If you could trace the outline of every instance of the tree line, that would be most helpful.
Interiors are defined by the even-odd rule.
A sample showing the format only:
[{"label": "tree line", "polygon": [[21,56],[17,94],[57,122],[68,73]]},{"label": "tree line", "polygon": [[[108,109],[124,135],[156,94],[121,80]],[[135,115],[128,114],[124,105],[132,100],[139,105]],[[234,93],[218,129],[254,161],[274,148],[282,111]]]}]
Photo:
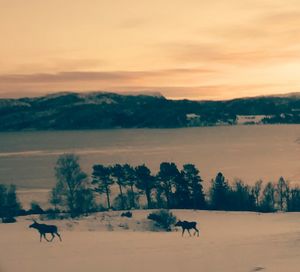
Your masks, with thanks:
[{"label": "tree line", "polygon": [[[72,154],[67,154],[61,156],[58,160],[55,168],[57,183],[51,192],[50,202],[55,208],[63,207],[68,209],[74,215],[88,212],[96,208],[95,194],[101,197],[105,197],[106,209],[136,209],[141,207],[140,199],[143,194],[146,200],[146,208],[169,208],[203,209],[206,207],[205,198],[201,179],[198,168],[191,164],[184,165],[182,170],[178,169],[175,163],[165,162],[161,163],[159,172],[154,176],[149,168],[145,164],[134,167],[128,164],[117,164],[110,166],[106,166],[99,164],[94,165],[91,178],[81,170],[78,157]],[[111,191],[113,184],[117,187],[119,192],[117,196],[112,200]]]},{"label": "tree line", "polygon": [[[253,186],[245,184],[242,180],[236,180],[231,184],[222,173],[218,173],[215,178],[211,180],[209,189],[204,192],[203,183],[200,172],[194,164],[184,164],[180,170],[174,162],[162,162],[157,173],[153,174],[149,168],[144,164],[135,167],[128,164],[119,164],[109,165],[95,164],[92,169],[91,178],[81,170],[78,157],[73,154],[66,154],[59,157],[55,169],[57,180],[56,186],[52,189],[50,201],[54,208],[62,207],[67,208],[72,215],[86,213],[97,210],[96,197],[104,198],[106,203],[106,209],[122,210],[143,208],[190,209],[209,209],[216,210],[273,212],[278,210],[283,211],[300,211],[300,188],[292,185],[281,176],[277,183],[269,182],[264,185],[262,180],[257,181]],[[112,199],[112,186],[118,187],[118,195]],[[143,207],[142,195],[146,201]]]},{"label": "tree line", "polygon": [[[203,180],[197,167],[192,164],[184,164],[180,170],[174,162],[162,162],[156,175],[144,164],[135,167],[128,164],[119,164],[109,165],[95,164],[92,169],[92,175],[88,176],[81,168],[79,161],[79,157],[73,154],[64,154],[59,157],[55,166],[56,185],[51,191],[49,201],[53,208],[46,212],[56,214],[60,212],[70,213],[72,217],[102,210],[121,210],[145,208],[151,209],[155,208],[176,209],[209,209],[213,210],[269,212],[282,211],[300,211],[300,187],[292,185],[281,176],[276,183],[270,182],[263,184],[262,180],[257,181],[254,185],[247,185],[241,180],[236,180],[231,184],[220,171],[215,178],[211,180],[209,188],[204,191]],[[26,214],[26,211],[22,210],[16,195],[16,187],[0,185],[0,215],[2,219],[11,216]],[[37,203],[33,202],[27,214],[40,213],[44,212]],[[105,206],[99,206],[99,198],[105,202]],[[112,196],[112,187],[118,192],[116,196]]]}]

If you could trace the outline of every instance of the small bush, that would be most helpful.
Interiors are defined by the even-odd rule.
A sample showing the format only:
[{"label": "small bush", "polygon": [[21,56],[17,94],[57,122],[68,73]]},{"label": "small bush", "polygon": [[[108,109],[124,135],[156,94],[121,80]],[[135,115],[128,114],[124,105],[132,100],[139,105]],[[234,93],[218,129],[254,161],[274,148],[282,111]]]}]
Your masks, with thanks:
[{"label": "small bush", "polygon": [[106,226],[108,231],[114,231],[113,225],[109,222]]},{"label": "small bush", "polygon": [[2,223],[15,223],[16,221],[17,220],[13,217],[4,217],[6,218],[2,218]]},{"label": "small bush", "polygon": [[129,228],[128,224],[126,223],[122,224],[124,223],[120,223],[118,226],[121,228],[125,229],[126,230],[130,229]]},{"label": "small bush", "polygon": [[166,210],[160,210],[149,214],[147,218],[154,221],[161,227],[167,231],[171,231],[171,226],[174,225],[177,219],[176,218],[170,211]]},{"label": "small bush", "polygon": [[125,212],[121,213],[121,217],[125,217],[132,218],[132,212],[128,211],[129,212]]},{"label": "small bush", "polygon": [[50,220],[61,219],[61,215],[62,216],[59,210],[58,209],[56,210],[52,209],[48,209],[43,213],[45,214],[41,214],[39,218],[41,218],[39,219],[43,221],[47,220]]},{"label": "small bush", "polygon": [[25,209],[21,209],[17,212],[17,216],[26,216],[27,215],[27,211]]},{"label": "small bush", "polygon": [[27,212],[27,214],[31,215],[32,214],[42,214],[46,213],[44,211],[37,202],[33,201],[32,201],[30,205],[31,205],[30,211],[29,209]]}]

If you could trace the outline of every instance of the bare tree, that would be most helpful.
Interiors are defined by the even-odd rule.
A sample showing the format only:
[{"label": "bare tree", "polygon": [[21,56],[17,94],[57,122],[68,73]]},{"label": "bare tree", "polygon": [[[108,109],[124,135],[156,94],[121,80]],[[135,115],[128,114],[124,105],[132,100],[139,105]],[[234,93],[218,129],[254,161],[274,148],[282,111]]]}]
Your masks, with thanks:
[{"label": "bare tree", "polygon": [[72,217],[76,215],[76,194],[82,190],[87,182],[87,175],[81,169],[79,162],[79,157],[73,154],[62,154],[58,159],[55,168],[55,172],[57,180],[57,189],[59,189],[60,193],[70,212]]},{"label": "bare tree", "polygon": [[277,184],[276,185],[276,194],[278,198],[279,205],[279,209],[282,211],[287,208],[287,204],[289,192],[289,185],[287,181],[285,181],[283,177],[280,177]]},{"label": "bare tree", "polygon": [[255,204],[258,209],[259,206],[259,200],[262,187],[263,180],[262,182],[262,180],[258,180],[254,185],[252,188],[252,193],[254,196],[255,200]]}]

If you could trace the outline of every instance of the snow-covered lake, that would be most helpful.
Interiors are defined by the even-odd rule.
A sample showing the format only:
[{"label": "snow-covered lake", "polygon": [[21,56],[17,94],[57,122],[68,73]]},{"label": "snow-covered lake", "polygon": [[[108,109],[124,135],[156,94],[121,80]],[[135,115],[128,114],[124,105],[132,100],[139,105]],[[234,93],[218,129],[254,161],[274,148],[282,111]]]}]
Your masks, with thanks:
[{"label": "snow-covered lake", "polygon": [[80,157],[84,170],[90,173],[93,164],[100,163],[104,164],[123,163],[129,163],[135,165],[145,163],[152,169],[154,173],[158,170],[161,161],[174,161],[180,167],[185,163],[194,163],[200,170],[201,175],[207,184],[220,170],[230,180],[240,178],[250,184],[261,178],[266,181],[272,180],[277,181],[279,177],[283,176],[293,182],[300,182],[300,125],[274,125],[272,126],[234,126],[173,129],[130,129],[86,131],[16,132],[0,133],[0,183],[13,183],[22,188],[51,188],[55,181],[53,168],[56,160],[60,154],[71,152],[77,153]]}]

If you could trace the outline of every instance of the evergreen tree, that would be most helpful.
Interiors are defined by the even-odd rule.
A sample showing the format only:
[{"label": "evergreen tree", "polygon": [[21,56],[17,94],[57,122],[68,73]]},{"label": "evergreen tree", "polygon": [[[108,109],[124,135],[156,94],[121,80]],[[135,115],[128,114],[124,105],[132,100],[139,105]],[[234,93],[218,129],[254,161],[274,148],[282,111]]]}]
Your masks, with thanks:
[{"label": "evergreen tree", "polygon": [[213,179],[212,186],[210,192],[210,196],[211,204],[212,208],[218,210],[226,210],[229,208],[230,198],[230,188],[227,181],[226,182],[225,178],[221,172],[219,172],[216,177],[214,181]]},{"label": "evergreen tree", "polygon": [[187,180],[184,177],[183,173],[182,172],[178,174],[174,180],[175,187],[174,200],[173,205],[175,208],[186,209],[191,208],[192,206],[191,193],[189,188],[189,184]]},{"label": "evergreen tree", "polygon": [[5,185],[1,184],[0,184],[0,218],[1,218],[5,217],[6,209],[6,201],[7,191],[7,187]]},{"label": "evergreen tree", "polygon": [[92,183],[95,187],[94,190],[101,195],[101,194],[105,193],[106,194],[107,204],[107,208],[111,210],[110,197],[110,188],[111,186],[114,182],[111,177],[111,169],[110,167],[106,167],[102,165],[94,165],[93,168],[92,179],[93,177]]},{"label": "evergreen tree", "polygon": [[262,212],[274,212],[275,210],[275,188],[273,183],[269,182],[268,182],[265,187],[263,191],[262,198],[262,200],[260,208]]},{"label": "evergreen tree", "polygon": [[186,182],[188,186],[190,192],[190,196],[192,203],[192,207],[195,209],[201,209],[205,208],[205,196],[203,191],[202,180],[199,174],[199,170],[192,164],[187,164],[183,165],[183,170],[181,171],[183,178]]},{"label": "evergreen tree", "polygon": [[17,186],[13,185],[8,186],[0,184],[0,218],[4,219],[5,218],[12,218],[18,215],[18,214],[21,209],[21,205],[17,197],[16,191],[16,187]]},{"label": "evergreen tree", "polygon": [[163,195],[164,193],[162,189],[158,183],[157,185],[157,181],[156,179],[155,192],[156,204],[156,208],[166,208],[166,203],[165,199]]},{"label": "evergreen tree", "polygon": [[175,163],[171,162],[172,163],[164,162],[160,164],[160,169],[157,175],[158,180],[160,181],[159,184],[162,189],[164,192],[167,202],[167,207],[168,209],[172,207],[172,196],[173,190],[175,186],[176,180],[178,177],[180,173]]},{"label": "evergreen tree", "polygon": [[144,165],[137,166],[135,169],[137,179],[136,183],[136,187],[144,192],[146,196],[148,209],[151,208],[152,208],[151,193],[152,190],[155,186],[155,180],[153,176],[152,177],[151,172],[149,168],[143,164]]},{"label": "evergreen tree", "polygon": [[242,180],[237,180],[232,188],[231,192],[230,193],[230,209],[232,210],[245,211],[250,211],[255,210],[256,205],[255,204],[255,197],[249,185],[244,184]]},{"label": "evergreen tree", "polygon": [[111,169],[111,175],[117,185],[118,185],[120,193],[121,207],[122,210],[126,208],[125,198],[123,192],[123,187],[125,187],[127,185],[126,174],[125,170],[123,166],[119,164],[115,164]]},{"label": "evergreen tree", "polygon": [[7,190],[6,199],[6,206],[5,204],[6,212],[8,217],[13,217],[17,215],[21,208],[21,205],[17,197],[16,190],[16,186],[14,185],[10,185]]},{"label": "evergreen tree", "polygon": [[75,206],[75,210],[77,214],[83,214],[87,215],[90,211],[91,212],[95,211],[96,205],[93,191],[90,188],[86,187],[82,187],[81,189],[76,192],[76,194],[75,199],[76,197]]},{"label": "evergreen tree", "polygon": [[135,169],[131,166],[128,164],[124,164],[123,167],[125,174],[126,183],[130,188],[130,190],[128,194],[130,200],[130,204],[131,208],[136,208],[137,206],[136,195],[137,195],[134,190],[134,187],[136,183],[137,178],[136,176]]},{"label": "evergreen tree", "polygon": [[292,212],[299,212],[300,210],[300,189],[298,186],[289,190],[289,195],[287,203],[287,211]]}]

